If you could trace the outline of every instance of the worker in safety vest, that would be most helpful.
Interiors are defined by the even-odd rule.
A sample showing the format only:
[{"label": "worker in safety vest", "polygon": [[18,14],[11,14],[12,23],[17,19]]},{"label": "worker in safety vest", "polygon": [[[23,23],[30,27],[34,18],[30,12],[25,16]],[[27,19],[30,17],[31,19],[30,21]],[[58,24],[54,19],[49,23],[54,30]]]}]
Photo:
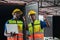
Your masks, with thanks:
[{"label": "worker in safety vest", "polygon": [[[30,17],[32,21],[32,22],[28,24],[29,34],[29,39],[32,40],[32,39],[35,40],[44,40],[44,28],[48,26],[47,25],[46,20],[47,22],[46,18],[45,21],[41,21],[36,19],[36,14],[35,16],[36,12],[34,10],[30,10],[28,14]],[[43,28],[42,29],[42,27],[43,27]]]},{"label": "worker in safety vest", "polygon": [[[12,13],[13,17],[13,18],[7,21],[5,25],[7,24],[17,24],[18,26],[19,33],[17,34],[13,33],[9,33],[8,35],[7,30],[6,26],[5,26],[5,30],[4,35],[7,36],[7,40],[17,40],[17,36],[18,36],[18,40],[23,40],[23,30],[22,32],[23,28],[23,22],[22,18],[21,18],[23,13],[20,9],[16,8],[17,9],[14,9]],[[15,35],[14,36],[14,34],[15,34]],[[12,37],[12,35],[13,35],[13,36]]]}]

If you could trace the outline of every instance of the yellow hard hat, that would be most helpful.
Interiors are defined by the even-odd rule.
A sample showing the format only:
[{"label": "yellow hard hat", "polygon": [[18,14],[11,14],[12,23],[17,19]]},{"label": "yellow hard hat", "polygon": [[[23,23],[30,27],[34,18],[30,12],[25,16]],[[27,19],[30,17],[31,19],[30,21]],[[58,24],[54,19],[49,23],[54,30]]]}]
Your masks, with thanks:
[{"label": "yellow hard hat", "polygon": [[18,8],[14,9],[14,11],[12,13],[12,15],[14,15],[16,11],[17,13],[19,10],[20,14],[24,13],[19,9]]},{"label": "yellow hard hat", "polygon": [[30,10],[28,14],[29,15],[35,14],[37,13],[33,10]]}]

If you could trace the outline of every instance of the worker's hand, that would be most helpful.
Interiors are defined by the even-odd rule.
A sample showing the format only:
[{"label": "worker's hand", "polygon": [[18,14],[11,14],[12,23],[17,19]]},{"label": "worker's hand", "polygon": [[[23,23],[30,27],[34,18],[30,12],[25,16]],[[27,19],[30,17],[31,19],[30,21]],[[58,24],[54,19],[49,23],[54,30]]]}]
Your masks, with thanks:
[{"label": "worker's hand", "polygon": [[48,20],[46,18],[45,20],[47,27],[50,27],[50,24]]},{"label": "worker's hand", "polygon": [[13,32],[9,33],[4,33],[4,35],[8,37],[13,36],[15,36],[15,33],[11,33]]},{"label": "worker's hand", "polygon": [[50,27],[50,24],[47,18],[47,14],[44,14],[44,20],[46,23],[47,27]]},{"label": "worker's hand", "polygon": [[26,21],[26,17],[24,16],[23,15],[23,20]]},{"label": "worker's hand", "polygon": [[10,37],[12,35],[9,33],[5,33],[3,34],[7,37]]},{"label": "worker's hand", "polygon": [[16,33],[14,32],[13,34],[11,31],[10,35],[11,33],[11,36],[15,36]]}]

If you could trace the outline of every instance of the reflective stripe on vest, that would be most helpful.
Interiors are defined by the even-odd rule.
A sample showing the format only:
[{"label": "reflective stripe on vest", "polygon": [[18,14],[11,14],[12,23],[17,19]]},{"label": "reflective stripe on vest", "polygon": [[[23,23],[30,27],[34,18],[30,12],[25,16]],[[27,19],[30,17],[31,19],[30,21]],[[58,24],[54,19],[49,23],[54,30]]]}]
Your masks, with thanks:
[{"label": "reflective stripe on vest", "polygon": [[19,20],[9,20],[9,24],[23,24],[23,22]]},{"label": "reflective stripe on vest", "polygon": [[21,31],[23,30],[23,22],[19,20],[9,20],[8,23],[11,24],[18,24],[18,30]]},{"label": "reflective stripe on vest", "polygon": [[[34,33],[39,32],[41,32],[41,25],[39,20],[35,20],[34,23]],[[33,32],[33,28],[31,23],[27,26],[29,26],[29,31],[31,35]]]}]

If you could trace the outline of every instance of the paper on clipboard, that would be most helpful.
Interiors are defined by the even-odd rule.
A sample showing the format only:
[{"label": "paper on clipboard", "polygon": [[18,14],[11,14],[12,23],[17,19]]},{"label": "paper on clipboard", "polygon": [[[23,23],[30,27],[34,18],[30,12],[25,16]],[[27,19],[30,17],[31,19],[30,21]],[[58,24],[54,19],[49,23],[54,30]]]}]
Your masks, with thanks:
[{"label": "paper on clipboard", "polygon": [[10,32],[15,33],[13,32],[18,33],[18,25],[16,24],[6,24],[7,32],[8,33],[12,33]]}]

